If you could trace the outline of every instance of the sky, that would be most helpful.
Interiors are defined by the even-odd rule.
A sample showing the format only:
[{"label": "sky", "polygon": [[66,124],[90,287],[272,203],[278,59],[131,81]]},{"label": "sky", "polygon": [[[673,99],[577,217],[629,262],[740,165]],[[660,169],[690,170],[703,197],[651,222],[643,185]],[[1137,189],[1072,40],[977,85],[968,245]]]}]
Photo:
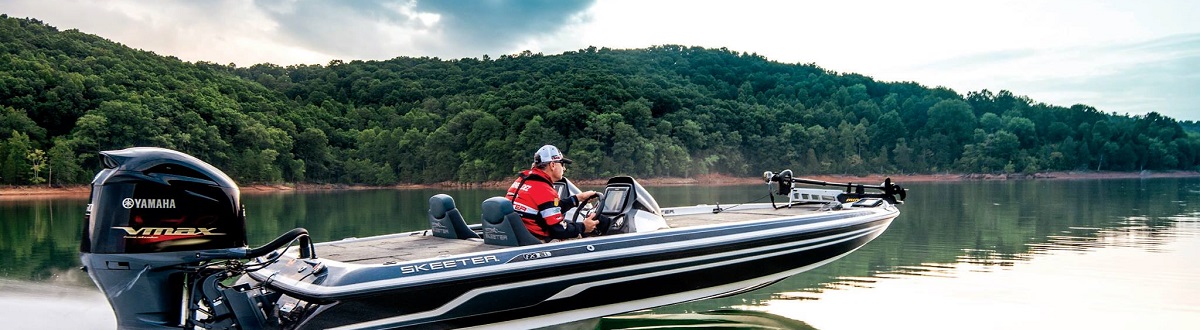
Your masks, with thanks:
[{"label": "sky", "polygon": [[0,0],[0,14],[36,18],[61,30],[76,29],[136,48],[193,62],[233,63],[242,67],[258,64],[326,64],[333,60],[385,60],[402,56],[450,59],[514,54],[526,50],[552,55],[594,46],[621,49],[668,44],[721,48],[756,54],[781,63],[811,63],[836,72],[861,74],[882,81],[913,81],[929,87],[945,86],[960,93],[1007,90],[1039,102],[1061,106],[1086,104],[1108,113],[1139,115],[1154,111],[1181,120],[1200,120],[1200,18],[1200,1],[1168,0],[965,0],[717,1],[589,0],[585,1],[517,0],[378,0],[374,1],[250,0],[181,1],[177,0]]}]

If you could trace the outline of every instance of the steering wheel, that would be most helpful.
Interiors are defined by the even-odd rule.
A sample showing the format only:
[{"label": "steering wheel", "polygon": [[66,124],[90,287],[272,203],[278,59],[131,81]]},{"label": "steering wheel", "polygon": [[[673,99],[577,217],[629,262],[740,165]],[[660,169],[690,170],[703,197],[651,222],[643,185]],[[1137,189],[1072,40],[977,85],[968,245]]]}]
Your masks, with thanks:
[{"label": "steering wheel", "polygon": [[[571,223],[579,223],[579,219],[581,214],[585,213],[585,211],[590,214],[598,211],[600,201],[603,197],[603,193],[596,192],[595,194],[583,200],[576,206],[576,210],[571,219]],[[600,229],[598,233],[603,234],[607,231],[607,228],[601,229],[598,223],[596,229]]]}]

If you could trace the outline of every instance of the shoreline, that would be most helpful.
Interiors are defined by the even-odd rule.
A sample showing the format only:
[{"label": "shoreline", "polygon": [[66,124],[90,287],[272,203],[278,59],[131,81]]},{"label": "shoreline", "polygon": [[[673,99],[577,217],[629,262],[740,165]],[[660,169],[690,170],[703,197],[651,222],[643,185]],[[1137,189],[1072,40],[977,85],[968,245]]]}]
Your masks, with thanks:
[{"label": "shoreline", "polygon": [[[840,175],[799,175],[799,177],[825,181],[847,183],[879,183],[889,176],[896,183],[927,182],[995,181],[1010,180],[1078,180],[1156,178],[1183,178],[1200,177],[1200,171],[1152,171],[1128,172],[1062,171],[1064,172],[1044,172],[1031,175],[1019,174],[935,174],[881,175],[875,174],[864,176]],[[482,188],[502,188],[512,183],[506,180],[481,183],[468,183],[446,182],[427,184],[402,184],[387,186],[372,186],[337,184],[253,184],[239,187],[242,194],[265,194],[269,193],[393,189],[459,189]],[[59,187],[31,186],[0,186],[0,200],[14,200],[60,198],[87,198],[90,191],[89,185],[72,185]],[[677,186],[700,185],[712,186],[758,184],[764,182],[759,177],[739,177],[717,174],[709,174],[688,178],[646,178],[637,180],[647,186]],[[576,185],[587,186],[604,186],[606,179],[575,180]]]}]

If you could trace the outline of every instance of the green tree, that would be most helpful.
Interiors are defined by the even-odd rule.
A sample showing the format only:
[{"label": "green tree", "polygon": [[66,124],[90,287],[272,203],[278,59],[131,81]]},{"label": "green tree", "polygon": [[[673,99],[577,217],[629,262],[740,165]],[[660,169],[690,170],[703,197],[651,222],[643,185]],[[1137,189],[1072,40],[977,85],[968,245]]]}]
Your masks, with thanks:
[{"label": "green tree", "polygon": [[896,166],[902,171],[914,171],[915,167],[913,163],[913,149],[907,146],[907,141],[902,138],[898,139],[892,152],[894,156]]},{"label": "green tree", "polygon": [[672,177],[691,177],[693,173],[690,165],[692,161],[690,156],[682,145],[673,139],[663,136],[658,136],[652,143],[656,151],[654,165],[653,169],[656,176]]},{"label": "green tree", "polygon": [[994,113],[989,112],[985,113],[979,117],[980,127],[984,129],[988,133],[993,133],[999,130],[1004,128],[1004,122],[999,116]]},{"label": "green tree", "polygon": [[32,143],[26,134],[16,131],[11,131],[10,137],[4,142],[0,149],[0,182],[7,184],[25,184],[30,183],[32,166],[27,155],[33,150]]},{"label": "green tree", "polygon": [[330,163],[333,156],[329,149],[329,141],[325,132],[314,128],[308,128],[297,135],[294,145],[296,157],[303,161],[306,177],[311,180],[319,182],[327,182],[331,177]]},{"label": "green tree", "polygon": [[19,110],[6,106],[0,106],[0,140],[5,140],[13,136],[9,133],[14,131],[23,132],[28,135],[31,141],[45,141],[47,134],[46,130],[40,126],[26,115],[25,111]]},{"label": "green tree", "polygon": [[54,144],[47,153],[48,161],[48,180],[51,185],[83,182],[88,179],[89,175],[80,165],[80,162],[74,152],[69,140],[63,138],[59,138],[54,141]]},{"label": "green tree", "polygon": [[970,105],[963,101],[959,100],[945,100],[939,102],[929,109],[929,120],[926,125],[926,129],[927,133],[942,134],[948,136],[951,140],[959,143],[968,141],[972,131],[976,128],[977,121]]},{"label": "green tree", "polygon": [[282,181],[282,170],[278,167],[273,165],[279,156],[279,152],[272,149],[267,149],[258,151],[247,149],[242,152],[240,157],[235,160],[233,164],[233,168],[239,171],[236,173],[243,179],[251,182],[270,183],[277,183]]},{"label": "green tree", "polygon": [[1009,132],[1005,130],[1000,130],[993,134],[989,135],[985,142],[987,151],[990,156],[997,158],[1003,161],[1009,161],[1014,159],[1020,149],[1020,144],[1018,135]]},{"label": "green tree", "polygon": [[39,184],[47,181],[47,179],[40,176],[40,172],[47,166],[47,160],[46,153],[40,149],[34,149],[28,152],[25,157],[29,161],[30,167],[30,171],[32,171],[32,176],[29,181],[32,184]]},{"label": "green tree", "polygon": [[125,101],[108,101],[101,104],[99,109],[88,113],[104,118],[104,126],[94,126],[89,129],[96,129],[95,135],[106,137],[105,139],[95,139],[101,149],[119,149],[138,146],[155,146],[166,147],[170,142],[163,134],[163,128],[171,123],[166,120],[162,120],[147,107],[142,104]]},{"label": "green tree", "polygon": [[1036,125],[1029,118],[1015,117],[1009,117],[1004,129],[1018,137],[1020,141],[1020,146],[1024,149],[1030,149],[1035,147],[1038,143]]},{"label": "green tree", "polygon": [[974,142],[971,137],[977,123],[973,112],[969,104],[961,100],[943,100],[928,109],[928,120],[923,131],[929,136],[928,144],[924,147],[933,151],[933,166],[948,166],[952,164],[957,156],[963,154],[963,147]]},{"label": "green tree", "polygon": [[897,140],[904,138],[908,135],[907,127],[904,124],[898,112],[894,111],[890,111],[880,117],[877,123],[870,128],[870,139],[874,145],[887,146],[895,144]]}]

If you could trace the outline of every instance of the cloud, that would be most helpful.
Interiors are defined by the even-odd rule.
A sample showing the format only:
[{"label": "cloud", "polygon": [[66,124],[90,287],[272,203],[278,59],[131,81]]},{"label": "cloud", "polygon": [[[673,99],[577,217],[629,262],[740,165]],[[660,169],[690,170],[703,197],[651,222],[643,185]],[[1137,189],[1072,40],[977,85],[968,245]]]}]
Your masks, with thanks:
[{"label": "cloud", "polygon": [[570,22],[573,16],[591,6],[591,1],[555,1],[551,0],[523,1],[366,1],[332,2],[309,0],[262,0],[254,3],[258,8],[279,25],[277,35],[291,43],[344,59],[385,59],[401,56],[434,56],[451,58],[474,57],[504,49],[511,49],[539,35],[554,33]]},{"label": "cloud", "polygon": [[1111,68],[1104,74],[1065,81],[1062,85],[1042,87],[1048,90],[1089,91],[1094,92],[1079,103],[1090,104],[1103,111],[1134,114],[1157,112],[1177,119],[1190,120],[1200,120],[1200,95],[1194,92],[1200,88],[1200,34],[1185,34],[1158,39],[1147,42],[1113,46],[1096,52],[1121,61],[1111,61]]},{"label": "cloud", "polygon": [[1136,115],[1155,111],[1180,120],[1200,120],[1200,95],[1193,92],[1200,87],[1200,33],[1178,35],[1139,42],[1119,43],[1102,46],[1010,50],[967,55],[900,70],[898,74],[908,76],[922,84],[948,86],[963,94],[984,89],[993,91],[1008,90],[1018,95],[1025,95],[1038,102],[1062,106],[1086,104],[1105,112]]},{"label": "cloud", "polygon": [[132,47],[181,58],[187,61],[231,62],[244,66],[266,62],[284,65],[304,63],[322,64],[334,59],[351,60],[382,60],[402,56],[433,56],[447,58],[476,57],[486,54],[516,53],[523,46],[578,22],[578,15],[594,4],[593,0],[575,1],[538,0],[534,1],[499,0],[485,1],[385,0],[373,1],[259,0],[250,2],[235,0],[211,1],[64,0],[60,1],[26,0],[0,0],[0,11],[15,17],[33,17],[63,29],[77,28],[84,32],[99,35]]},{"label": "cloud", "polygon": [[267,62],[304,63],[319,63],[328,59],[330,55],[283,42],[276,36],[277,24],[250,3],[235,0],[193,2],[189,1],[77,0],[53,1],[29,0],[5,0],[0,3],[0,11],[15,17],[32,17],[63,30],[74,29],[106,38],[133,48],[151,51],[164,56],[175,56],[186,61],[204,61],[245,65]]},{"label": "cloud", "polygon": [[385,1],[373,2],[361,1],[333,2],[304,0],[278,1],[254,1],[254,8],[278,26],[270,32],[283,43],[330,55],[335,59],[351,60],[358,59],[384,59],[405,55],[416,55],[414,50],[436,48],[441,35],[437,14],[414,11],[412,2],[398,1]]},{"label": "cloud", "polygon": [[447,37],[461,45],[456,47],[462,52],[481,54],[514,47],[530,40],[552,35],[571,24],[580,24],[578,16],[593,5],[594,0],[574,1],[544,0],[524,1],[503,0],[497,1],[424,1],[417,4],[417,8],[441,14]]}]

